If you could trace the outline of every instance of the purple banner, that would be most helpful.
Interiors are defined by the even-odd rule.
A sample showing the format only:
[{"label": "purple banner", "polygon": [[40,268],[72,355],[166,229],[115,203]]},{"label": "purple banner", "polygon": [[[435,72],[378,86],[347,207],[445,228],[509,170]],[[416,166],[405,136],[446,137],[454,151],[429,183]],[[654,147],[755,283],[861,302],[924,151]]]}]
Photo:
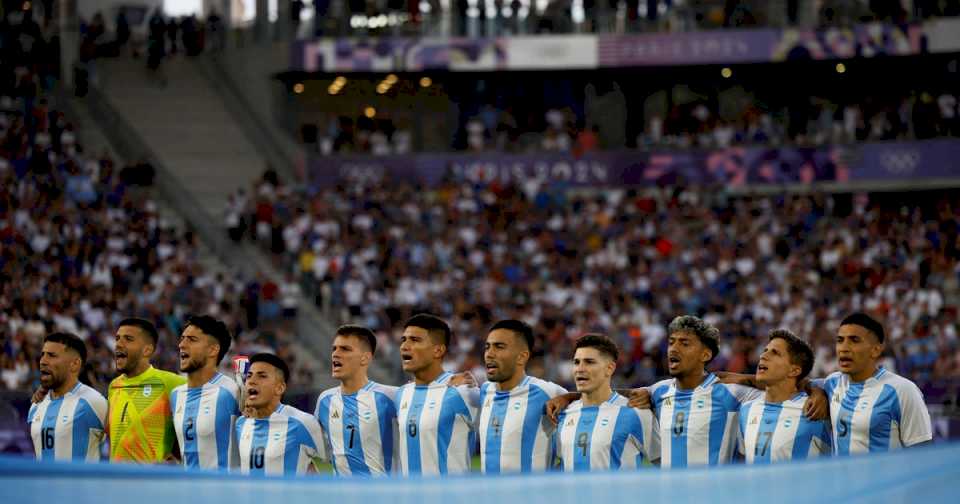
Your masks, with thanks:
[{"label": "purple banner", "polygon": [[575,187],[642,186],[660,184],[719,184],[734,188],[760,184],[781,184],[960,177],[960,140],[938,140],[921,142],[900,142],[814,148],[732,148],[714,151],[659,152],[635,151],[597,152],[578,158],[562,153],[522,154],[427,154],[382,157],[366,156],[338,156],[314,159],[310,177],[316,187],[327,187],[343,181],[374,181],[386,178],[436,185],[446,178],[483,183],[522,183],[531,181]]},{"label": "purple banner", "polygon": [[901,26],[877,23],[871,23],[848,29],[833,28],[821,30],[782,30],[764,29],[742,30],[720,30],[701,32],[669,34],[650,34],[623,36],[599,36],[599,66],[608,67],[689,65],[704,64],[769,62],[774,61],[844,59],[856,57],[896,56],[917,55],[926,50],[924,27],[919,24]]},{"label": "purple banner", "polygon": [[600,35],[598,45],[598,65],[604,67],[661,66],[703,64],[763,62],[771,60],[771,49],[780,41],[780,34],[777,30],[767,29],[756,30],[719,30],[703,32],[630,35]]},{"label": "purple banner", "polygon": [[293,44],[293,68],[297,70],[335,72],[453,70],[465,71],[474,70],[498,70],[506,67],[506,39],[479,39],[457,38],[449,39],[386,38],[382,39],[345,39],[299,42]]},{"label": "purple banner", "polygon": [[[949,34],[960,26],[942,23],[900,25],[877,23],[857,25],[851,28],[830,28],[821,30],[733,29],[678,33],[652,33],[625,35],[554,35],[550,41],[548,36],[509,37],[480,39],[458,38],[432,38],[330,39],[292,43],[291,69],[311,72],[388,71],[418,71],[432,69],[459,71],[492,71],[501,70],[546,69],[752,63],[798,60],[819,60],[918,55],[932,50],[947,52],[960,50],[960,38]],[[549,59],[531,59],[530,55],[539,55],[551,47],[564,49]],[[565,42],[582,50],[572,51]]]}]

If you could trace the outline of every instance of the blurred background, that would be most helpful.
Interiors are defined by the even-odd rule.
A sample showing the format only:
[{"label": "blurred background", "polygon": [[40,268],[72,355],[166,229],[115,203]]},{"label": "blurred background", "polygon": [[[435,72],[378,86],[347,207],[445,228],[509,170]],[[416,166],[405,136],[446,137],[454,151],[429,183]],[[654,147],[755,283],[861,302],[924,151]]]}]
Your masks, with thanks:
[{"label": "blurred background", "polygon": [[207,313],[225,320],[237,339],[231,354],[275,351],[295,369],[287,401],[310,412],[320,391],[330,386],[328,351],[336,326],[350,322],[370,326],[380,338],[373,380],[403,384],[397,348],[403,320],[420,310],[439,314],[455,329],[447,366],[483,377],[482,344],[488,327],[500,318],[521,318],[536,327],[537,343],[529,373],[570,386],[572,341],[585,332],[604,332],[620,342],[617,386],[643,385],[664,376],[665,327],[676,314],[697,314],[718,326],[723,342],[712,369],[752,373],[769,330],[785,326],[810,341],[817,351],[816,376],[835,371],[833,340],[839,319],[853,310],[869,311],[883,320],[890,339],[884,365],[917,382],[926,395],[937,439],[960,437],[960,321],[960,0],[747,1],[721,0],[349,0],[83,0],[1,1],[0,49],[0,453],[31,452],[25,421],[30,392],[37,388],[40,341],[52,330],[76,332],[87,342],[100,390],[114,377],[112,345],[116,322],[131,315],[151,319],[162,331],[157,367],[176,370],[176,338],[188,313]]}]

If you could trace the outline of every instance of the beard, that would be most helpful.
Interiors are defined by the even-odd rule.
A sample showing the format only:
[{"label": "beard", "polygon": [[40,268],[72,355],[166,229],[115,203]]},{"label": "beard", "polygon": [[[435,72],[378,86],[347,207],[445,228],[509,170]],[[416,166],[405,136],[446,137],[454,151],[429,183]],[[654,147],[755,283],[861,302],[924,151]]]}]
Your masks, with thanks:
[{"label": "beard", "polygon": [[62,376],[52,372],[45,377],[41,374],[41,384],[45,389],[50,390],[54,390],[61,386],[65,381]]},{"label": "beard", "polygon": [[124,367],[121,369],[117,369],[118,374],[126,374],[128,375],[132,372],[136,370],[140,363],[140,358],[135,358],[128,353]]},{"label": "beard", "polygon": [[502,367],[498,367],[493,375],[488,375],[488,380],[495,383],[500,383],[508,381],[514,376],[513,369],[509,369]]},{"label": "beard", "polygon": [[185,364],[187,365],[182,365],[180,371],[182,372],[189,373],[194,372],[203,368],[205,364],[205,362],[200,361],[196,359],[191,359]]}]

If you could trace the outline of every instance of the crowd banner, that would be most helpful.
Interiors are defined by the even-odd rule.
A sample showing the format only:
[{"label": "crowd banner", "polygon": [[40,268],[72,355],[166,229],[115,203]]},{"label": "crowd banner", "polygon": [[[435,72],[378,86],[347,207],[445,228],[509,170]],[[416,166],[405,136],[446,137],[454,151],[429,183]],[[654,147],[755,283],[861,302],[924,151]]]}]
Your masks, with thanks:
[{"label": "crowd banner", "polygon": [[919,55],[929,53],[948,53],[960,51],[960,17],[908,24],[873,23],[859,24],[848,28],[798,29],[731,29],[668,33],[548,35],[487,38],[408,38],[400,37],[316,39],[291,43],[290,71],[323,72],[370,72],[443,70],[448,71],[558,70],[627,67],[783,62],[790,60],[825,60]]},{"label": "crowd banner", "polygon": [[554,504],[615,503],[638,499],[647,504],[686,502],[729,503],[890,502],[953,502],[960,473],[960,444],[947,444],[878,454],[769,465],[737,465],[664,471],[649,467],[636,472],[550,473],[536,475],[435,477],[431,478],[337,479],[331,476],[283,477],[252,477],[215,473],[188,473],[178,466],[148,467],[126,465],[35,463],[23,458],[0,458],[0,482],[3,486],[5,501],[21,504],[63,502],[74,504],[105,504],[134,501],[138,504],[166,504],[184,502],[239,504],[335,502],[339,504],[366,504],[382,502],[401,504],[447,504],[456,502]]},{"label": "crowd banner", "polygon": [[573,187],[638,187],[669,184],[721,185],[732,188],[773,184],[806,184],[818,182],[858,182],[960,178],[960,139],[942,139],[925,141],[870,143],[816,147],[734,147],[725,149],[664,152],[632,150],[589,153],[578,158],[568,153],[508,154],[502,153],[431,153],[387,156],[353,155],[317,157],[311,161],[311,184],[317,188],[329,187],[343,181],[378,181],[385,178],[433,186],[445,180],[485,183],[519,183],[561,184]]}]

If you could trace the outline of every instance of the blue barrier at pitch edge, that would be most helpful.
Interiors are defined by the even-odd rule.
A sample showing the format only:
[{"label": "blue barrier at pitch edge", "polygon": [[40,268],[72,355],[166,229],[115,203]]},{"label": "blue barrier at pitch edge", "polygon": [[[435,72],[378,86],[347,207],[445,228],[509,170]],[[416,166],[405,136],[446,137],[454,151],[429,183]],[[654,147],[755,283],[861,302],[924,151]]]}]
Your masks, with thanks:
[{"label": "blue barrier at pitch edge", "polygon": [[671,471],[648,469],[633,473],[550,474],[495,477],[473,476],[413,479],[394,478],[377,480],[337,479],[329,476],[302,478],[247,477],[225,474],[186,474],[178,467],[155,467],[38,463],[22,458],[0,458],[0,486],[4,502],[31,503],[69,502],[73,504],[164,504],[190,502],[235,504],[281,502],[285,504],[315,504],[322,501],[343,504],[382,502],[401,504],[447,504],[463,502],[545,504],[576,504],[630,502],[654,503],[661,502],[759,503],[824,502],[952,502],[960,472],[960,443],[878,455],[829,459],[768,466],[732,466]]}]

